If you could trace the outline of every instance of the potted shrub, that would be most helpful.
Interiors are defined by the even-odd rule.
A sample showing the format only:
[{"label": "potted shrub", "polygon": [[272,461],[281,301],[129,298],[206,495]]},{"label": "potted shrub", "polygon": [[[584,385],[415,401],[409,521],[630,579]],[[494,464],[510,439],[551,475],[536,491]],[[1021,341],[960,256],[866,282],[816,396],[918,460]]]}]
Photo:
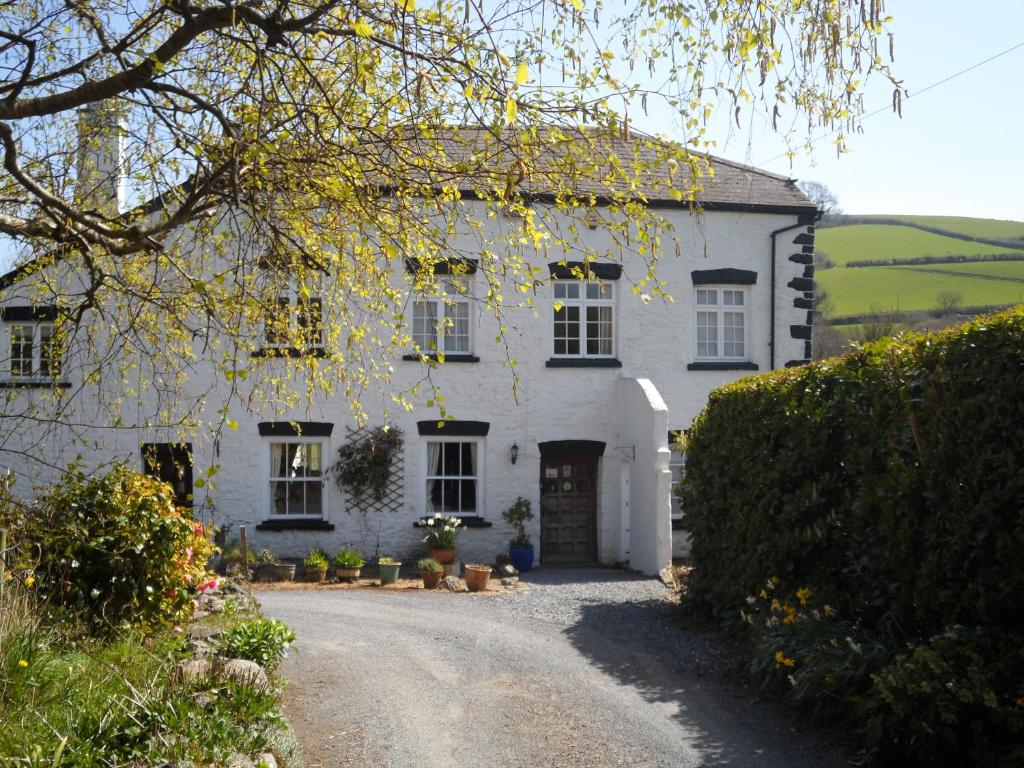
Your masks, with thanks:
[{"label": "potted shrub", "polygon": [[472,592],[478,592],[486,589],[490,576],[492,570],[490,566],[479,564],[467,564],[465,567],[465,580],[467,588]]},{"label": "potted shrub", "polygon": [[364,560],[358,550],[346,547],[337,553],[334,559],[335,570],[335,574],[338,579],[346,579],[353,580],[358,579],[361,569],[364,564]]},{"label": "potted shrub", "polygon": [[423,583],[424,589],[436,589],[441,580],[444,575],[444,569],[443,565],[433,558],[425,558],[418,561],[418,566]]},{"label": "potted shrub", "polygon": [[315,583],[319,583],[325,580],[329,562],[327,555],[322,550],[316,549],[311,552],[303,561],[304,568],[307,580]]},{"label": "potted shrub", "polygon": [[430,552],[430,557],[443,565],[448,565],[454,562],[456,547],[456,539],[462,522],[459,518],[435,514],[434,516],[421,519],[421,525],[427,528],[428,532],[424,540]]},{"label": "potted shrub", "polygon": [[516,536],[510,541],[509,556],[512,565],[521,573],[525,573],[532,567],[534,560],[534,549],[529,536],[526,531],[526,522],[534,519],[531,502],[520,495],[512,505],[502,513],[502,519],[516,530]]},{"label": "potted shrub", "polygon": [[401,563],[399,560],[389,557],[380,557],[378,563],[380,582],[381,586],[395,584],[398,580]]},{"label": "potted shrub", "polygon": [[269,549],[263,548],[256,556],[255,571],[257,580],[262,582],[283,581],[290,581],[294,580],[296,568],[295,564],[283,564]]}]

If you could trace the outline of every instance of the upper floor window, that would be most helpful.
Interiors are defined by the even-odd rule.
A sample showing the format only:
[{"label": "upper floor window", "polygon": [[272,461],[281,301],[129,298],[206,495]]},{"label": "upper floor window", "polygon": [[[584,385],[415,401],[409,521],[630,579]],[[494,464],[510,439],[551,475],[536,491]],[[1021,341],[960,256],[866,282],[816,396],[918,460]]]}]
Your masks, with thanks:
[{"label": "upper floor window", "polygon": [[60,349],[57,339],[56,323],[49,321],[19,321],[7,323],[9,342],[9,375],[13,378],[55,378],[59,375],[60,361]]},{"label": "upper floor window", "polygon": [[744,288],[702,286],[696,288],[696,354],[698,360],[747,360],[746,318],[747,292]]},{"label": "upper floor window", "polygon": [[573,280],[556,280],[553,284],[554,297],[553,318],[553,353],[555,357],[613,357],[615,353],[614,330],[614,283],[608,282]]},{"label": "upper floor window", "polygon": [[316,350],[324,347],[324,334],[322,300],[318,297],[304,297],[296,295],[281,295],[267,318],[264,331],[264,346],[271,348],[296,348],[304,350]]},{"label": "upper floor window", "polygon": [[468,283],[465,277],[455,276],[438,276],[437,281],[440,295],[417,298],[412,305],[412,340],[417,351],[427,354],[460,354],[467,355],[472,353],[471,300]]}]

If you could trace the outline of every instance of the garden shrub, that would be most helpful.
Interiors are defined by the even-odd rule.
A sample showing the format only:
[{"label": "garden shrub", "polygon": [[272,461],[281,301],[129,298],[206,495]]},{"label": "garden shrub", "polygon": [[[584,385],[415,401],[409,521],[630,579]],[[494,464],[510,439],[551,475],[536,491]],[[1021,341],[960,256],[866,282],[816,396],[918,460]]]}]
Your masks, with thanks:
[{"label": "garden shrub", "polygon": [[[829,709],[857,722],[877,758],[953,764],[979,749],[1004,760],[1012,744],[1024,741],[1019,714],[1024,711],[1024,664],[1019,653],[1000,658],[994,649],[1024,646],[1024,570],[1018,566],[1024,547],[1024,356],[1024,309],[1015,309],[934,334],[910,335],[865,345],[844,358],[748,378],[716,390],[687,436],[687,473],[681,487],[695,568],[690,580],[687,604],[750,640],[755,670],[766,679],[783,679],[793,698],[820,706],[819,694],[836,702]],[[1001,668],[1003,677],[986,684],[959,669],[966,640],[987,668]],[[937,686],[944,677],[948,701],[916,695],[910,681]],[[814,595],[814,608],[794,598],[799,589]]]},{"label": "garden shrub", "polygon": [[78,472],[69,472],[62,481],[42,494],[24,516],[22,532],[27,550],[36,559],[35,570],[39,592],[53,606],[70,613],[94,633],[126,625],[137,625],[148,631],[189,617],[196,591],[207,581],[206,564],[213,550],[204,525],[194,520],[190,510],[175,506],[171,486],[118,464],[104,475],[90,477]]},{"label": "garden shrub", "polygon": [[284,656],[296,637],[286,624],[278,620],[261,617],[241,622],[224,633],[220,640],[220,650],[226,657],[253,661],[268,669],[273,668]]}]

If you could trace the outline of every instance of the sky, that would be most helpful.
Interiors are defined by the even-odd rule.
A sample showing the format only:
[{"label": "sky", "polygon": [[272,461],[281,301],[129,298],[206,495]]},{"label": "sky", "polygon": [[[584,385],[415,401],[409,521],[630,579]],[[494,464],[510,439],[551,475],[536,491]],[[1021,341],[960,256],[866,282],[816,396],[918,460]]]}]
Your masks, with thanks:
[{"label": "sky", "polygon": [[[902,119],[891,111],[891,86],[881,78],[867,89],[864,112],[883,111],[862,121],[863,134],[849,136],[847,153],[837,158],[831,137],[818,142],[813,155],[790,159],[780,156],[786,145],[766,126],[719,137],[716,154],[799,179],[822,181],[837,195],[844,212],[851,214],[922,214],[1024,220],[1024,46],[915,97],[914,93],[1014,46],[1024,44],[1024,0],[886,0],[886,12],[894,18],[895,50],[894,70],[911,97],[904,101]],[[651,133],[668,133],[670,128],[655,120],[649,125],[636,125]],[[823,128],[815,136],[829,133]]]}]

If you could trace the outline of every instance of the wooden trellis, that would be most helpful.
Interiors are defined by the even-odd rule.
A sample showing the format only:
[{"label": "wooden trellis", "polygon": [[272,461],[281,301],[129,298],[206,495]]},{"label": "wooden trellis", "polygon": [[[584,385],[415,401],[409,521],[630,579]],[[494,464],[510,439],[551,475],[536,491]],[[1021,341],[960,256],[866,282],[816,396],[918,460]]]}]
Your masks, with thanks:
[{"label": "wooden trellis", "polygon": [[[346,497],[346,510],[357,512],[365,516],[372,512],[399,512],[404,506],[404,441],[402,446],[393,454],[387,488],[379,500],[375,496],[372,489],[367,489],[359,494],[353,494],[347,489],[342,489]],[[359,445],[366,442],[378,428],[369,426],[359,429],[346,426],[347,442],[351,445]]]}]

